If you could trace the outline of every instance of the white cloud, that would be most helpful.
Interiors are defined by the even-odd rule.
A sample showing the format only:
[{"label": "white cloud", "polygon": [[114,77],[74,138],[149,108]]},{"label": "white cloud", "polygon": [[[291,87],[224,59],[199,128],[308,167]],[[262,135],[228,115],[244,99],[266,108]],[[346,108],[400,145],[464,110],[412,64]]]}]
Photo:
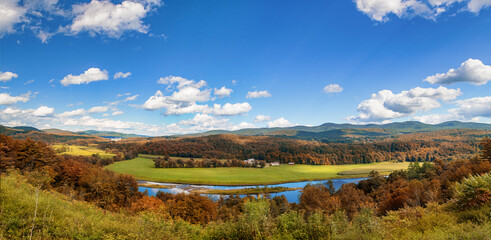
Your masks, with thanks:
[{"label": "white cloud", "polygon": [[462,100],[456,101],[458,108],[449,110],[452,113],[462,116],[466,118],[479,117],[491,117],[491,96],[486,96],[488,97],[478,97]]},{"label": "white cloud", "polygon": [[108,111],[108,107],[104,106],[97,106],[90,108],[88,111],[88,113],[100,113]]},{"label": "white cloud", "polygon": [[252,91],[254,92],[249,91],[246,96],[246,98],[250,99],[251,98],[256,98],[267,97],[271,97],[272,95],[267,91]]},{"label": "white cloud", "polygon": [[123,79],[128,77],[131,76],[131,72],[125,72],[127,73],[120,72],[116,72],[118,73],[114,74],[113,78],[116,79],[123,78]]},{"label": "white cloud", "polygon": [[486,97],[478,97],[462,100],[455,101],[457,108],[448,109],[448,113],[444,114],[434,114],[419,116],[415,116],[414,119],[422,122],[434,124],[452,120],[465,121],[471,121],[476,122],[480,121],[480,117],[491,118],[491,95]]},{"label": "white cloud", "polygon": [[101,130],[121,130],[123,129],[132,130],[140,128],[143,129],[148,129],[150,126],[139,122],[128,122],[116,120],[108,119],[101,119],[93,118],[89,116],[85,116],[79,119],[67,119],[63,121],[63,124],[69,126],[81,126],[95,128]]},{"label": "white cloud", "polygon": [[190,80],[179,76],[173,76],[171,75],[166,77],[160,78],[157,82],[157,83],[165,85],[169,85],[170,88],[173,84],[177,83],[177,86],[179,89],[187,86],[191,86],[196,88],[200,88],[206,86],[206,82],[203,80],[198,81],[200,82],[195,82],[194,80]]},{"label": "white cloud", "polygon": [[30,80],[24,83],[24,85],[27,85],[32,83],[36,80],[33,79],[31,80]]},{"label": "white cloud", "polygon": [[155,93],[155,95],[150,97],[143,105],[142,107],[145,109],[150,110],[156,110],[164,107],[168,105],[166,104],[167,100],[167,97],[164,97],[163,93],[159,90]]},{"label": "white cloud", "polygon": [[336,84],[330,84],[326,86],[325,86],[323,90],[324,90],[325,93],[338,93],[343,91],[343,89],[340,85]]},{"label": "white cloud", "polygon": [[[418,16],[428,19],[433,20],[439,15],[448,10],[456,3],[466,3],[464,4],[458,4],[456,13],[467,11],[475,13],[479,13],[483,9],[491,6],[491,0],[429,0],[425,1],[421,0],[355,0],[357,9],[370,17],[374,21],[384,22],[388,20],[391,14],[392,14],[400,18],[408,18]],[[456,14],[451,12],[451,16]]]},{"label": "white cloud", "polygon": [[130,96],[124,99],[123,102],[129,101],[133,101],[137,99],[139,95],[132,95],[134,96]]},{"label": "white cloud", "polygon": [[229,130],[235,131],[236,130],[252,128],[257,128],[257,126],[251,123],[243,122],[240,123],[231,127]]},{"label": "white cloud", "polygon": [[230,96],[233,91],[232,89],[229,89],[224,86],[223,87],[219,89],[215,88],[214,91],[214,95],[215,95],[221,98]]},{"label": "white cloud", "polygon": [[491,6],[491,1],[489,0],[470,0],[467,6],[467,7],[470,12],[476,13],[480,12],[481,9],[486,8]]},{"label": "white cloud", "polygon": [[11,96],[10,94],[6,93],[0,93],[0,105],[10,105],[14,104],[18,102],[26,102],[30,100],[30,93],[28,93],[18,96]]},{"label": "white cloud", "polygon": [[125,112],[121,111],[116,111],[111,114],[114,116],[116,116],[121,115]]},{"label": "white cloud", "polygon": [[224,129],[224,126],[228,123],[229,119],[219,119],[210,115],[198,113],[192,119],[179,121],[181,122],[178,123],[183,125],[190,126],[197,126],[201,129],[204,130],[217,129],[221,128]]},{"label": "white cloud", "polygon": [[371,19],[376,21],[383,22],[388,20],[388,15],[393,14],[398,17],[419,16],[429,19],[433,19],[436,15],[436,12],[423,3],[417,0],[355,0],[358,10],[368,15]]},{"label": "white cloud", "polygon": [[23,21],[24,15],[26,13],[26,9],[23,7],[18,5],[19,0],[2,0],[0,3],[0,38],[6,33],[15,32],[14,25]]},{"label": "white cloud", "polygon": [[117,97],[128,96],[132,94],[130,93],[125,93],[121,94],[117,94]]},{"label": "white cloud", "polygon": [[362,101],[357,108],[359,115],[347,118],[352,121],[367,122],[379,122],[406,116],[421,111],[427,111],[441,106],[439,100],[448,101],[453,100],[463,93],[458,89],[448,89],[444,87],[432,88],[422,88],[418,87],[407,91],[403,91],[397,95],[388,90],[383,90],[376,93],[372,94],[370,99]]},{"label": "white cloud", "polygon": [[218,104],[214,104],[212,109],[206,110],[204,111],[212,113],[215,115],[218,116],[227,116],[243,114],[249,112],[252,108],[250,104],[246,102],[242,103],[237,103],[233,104],[227,103],[222,106],[222,105]]},{"label": "white cloud", "polygon": [[86,112],[83,108],[79,108],[81,109],[78,109],[70,111],[66,111],[60,114],[57,114],[57,117],[64,118],[75,117],[82,116],[86,114]]},{"label": "white cloud", "polygon": [[47,44],[49,39],[57,33],[50,33],[42,30],[38,30],[40,31],[37,31],[37,33],[35,33],[38,38],[43,42],[41,43]]},{"label": "white cloud", "polygon": [[1,72],[0,70],[0,82],[5,82],[9,81],[13,78],[17,78],[19,76],[15,73],[9,72]]},{"label": "white cloud", "polygon": [[267,124],[268,128],[283,127],[289,127],[297,125],[295,124],[294,124],[285,119],[286,118],[281,117],[273,121],[268,122]]},{"label": "white cloud", "polygon": [[45,117],[53,115],[54,112],[54,108],[52,108],[45,106],[40,106],[40,107],[36,109],[33,113],[34,116],[39,117]]},{"label": "white cloud", "polygon": [[86,84],[97,81],[108,80],[108,74],[106,70],[102,70],[102,71],[98,68],[90,68],[87,70],[82,74],[73,76],[75,75],[70,74],[64,77],[60,82],[62,85],[66,86],[74,84],[78,85],[81,84]]},{"label": "white cloud", "polygon": [[271,117],[268,115],[257,115],[254,120],[254,122],[258,123],[267,121],[271,120]]},{"label": "white cloud", "polygon": [[72,24],[68,27],[68,31],[73,34],[78,34],[79,32],[86,31],[92,35],[99,34],[104,34],[110,37],[118,38],[125,32],[130,31],[134,31],[146,34],[148,31],[149,26],[144,24],[143,20],[146,16],[148,12],[161,4],[161,1],[124,1],[119,4],[114,4],[106,0],[101,1],[93,0],[89,3],[86,3],[74,5],[72,13],[75,17]]},{"label": "white cloud", "polygon": [[480,60],[470,58],[462,63],[458,69],[451,69],[446,73],[438,73],[434,75],[426,77],[424,80],[433,84],[450,84],[460,82],[466,82],[471,83],[477,85],[482,85],[486,83],[491,80],[491,66],[483,64]]}]

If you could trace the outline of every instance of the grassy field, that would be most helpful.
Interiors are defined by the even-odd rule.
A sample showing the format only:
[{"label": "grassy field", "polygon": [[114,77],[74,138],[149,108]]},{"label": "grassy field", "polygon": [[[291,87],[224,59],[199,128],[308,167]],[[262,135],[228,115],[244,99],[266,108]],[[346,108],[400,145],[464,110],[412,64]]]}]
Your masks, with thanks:
[{"label": "grassy field", "polygon": [[[106,168],[115,172],[129,174],[134,176],[140,180],[177,183],[207,184],[222,185],[257,185],[313,180],[318,180],[367,176],[368,172],[372,170],[376,170],[385,173],[400,169],[406,169],[409,163],[391,163],[387,162],[381,163],[340,165],[316,166],[308,165],[295,165],[291,166],[287,165],[263,168],[177,168],[155,168],[152,159],[140,157],[131,160],[123,161],[106,166]],[[353,171],[351,175],[338,175],[339,172]]]},{"label": "grassy field", "polygon": [[90,156],[94,154],[98,154],[102,158],[111,158],[116,155],[114,154],[108,153],[95,147],[89,146],[66,145],[65,145],[53,145],[53,149],[58,152],[59,151],[64,149],[66,151],[59,152],[59,154],[65,154],[77,156]]}]

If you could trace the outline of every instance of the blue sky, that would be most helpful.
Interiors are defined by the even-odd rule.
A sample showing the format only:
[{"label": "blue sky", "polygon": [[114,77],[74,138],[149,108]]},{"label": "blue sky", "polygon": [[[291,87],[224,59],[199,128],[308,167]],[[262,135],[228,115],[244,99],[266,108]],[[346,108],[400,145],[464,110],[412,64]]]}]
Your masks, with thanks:
[{"label": "blue sky", "polygon": [[235,130],[241,128],[304,125],[318,125],[326,122],[377,123],[412,120],[435,123],[451,120],[491,122],[491,2],[487,0],[410,0],[300,1],[185,1],[181,0],[73,1],[41,0],[34,1],[0,0],[0,65],[0,123],[9,126],[21,125],[72,130],[111,130],[151,135],[163,135],[198,132],[215,129]]}]

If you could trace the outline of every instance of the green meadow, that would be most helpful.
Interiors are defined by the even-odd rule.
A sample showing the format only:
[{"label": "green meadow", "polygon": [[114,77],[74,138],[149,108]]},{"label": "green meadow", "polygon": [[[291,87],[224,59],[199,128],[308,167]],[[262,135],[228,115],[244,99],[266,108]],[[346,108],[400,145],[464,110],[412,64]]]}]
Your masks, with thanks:
[{"label": "green meadow", "polygon": [[152,159],[147,158],[141,157],[130,160],[122,161],[106,166],[106,168],[115,172],[133,175],[135,177],[140,180],[176,183],[204,184],[223,185],[256,185],[315,180],[321,180],[339,178],[362,177],[367,176],[370,171],[374,170],[384,174],[387,174],[395,170],[406,169],[409,163],[396,163],[388,162],[364,164],[330,165],[323,166],[307,165],[286,165],[263,168],[238,168],[240,167],[222,168],[155,168]]},{"label": "green meadow", "polygon": [[109,153],[92,146],[88,146],[66,145],[62,145],[58,144],[52,146],[54,150],[58,152],[60,154],[65,154],[77,156],[91,156],[94,154],[98,154],[102,158],[111,158],[116,155],[115,154]]}]

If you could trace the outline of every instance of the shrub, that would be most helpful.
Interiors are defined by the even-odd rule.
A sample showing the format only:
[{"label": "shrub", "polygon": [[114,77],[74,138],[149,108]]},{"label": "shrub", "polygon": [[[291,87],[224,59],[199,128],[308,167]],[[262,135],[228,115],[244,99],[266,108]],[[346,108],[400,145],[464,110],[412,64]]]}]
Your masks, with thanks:
[{"label": "shrub", "polygon": [[455,198],[457,199],[457,203],[458,207],[462,208],[481,206],[489,203],[491,198],[491,173],[487,173],[480,176],[470,176],[464,179],[460,182],[455,185]]}]

